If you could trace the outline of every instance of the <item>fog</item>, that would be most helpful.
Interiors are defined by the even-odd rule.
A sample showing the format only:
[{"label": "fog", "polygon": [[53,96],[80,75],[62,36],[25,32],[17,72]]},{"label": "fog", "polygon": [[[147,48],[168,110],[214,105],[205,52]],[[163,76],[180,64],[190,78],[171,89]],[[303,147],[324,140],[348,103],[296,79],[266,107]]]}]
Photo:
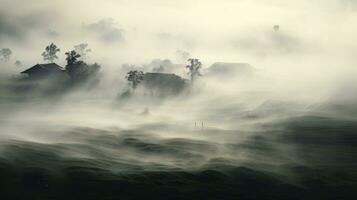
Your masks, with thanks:
[{"label": "fog", "polygon": [[[10,62],[1,62],[0,103],[0,157],[7,163],[42,168],[59,172],[76,167],[99,169],[115,174],[176,171],[195,172],[205,169],[224,170],[228,167],[245,167],[271,174],[288,183],[305,185],[309,180],[310,169],[329,177],[325,182],[337,184],[329,170],[344,171],[356,179],[357,173],[352,169],[356,162],[355,158],[356,103],[355,86],[357,29],[354,25],[357,17],[357,3],[352,0],[283,1],[243,0],[202,0],[188,1],[142,0],[42,1],[0,0],[0,48],[9,48],[13,51]],[[42,88],[30,91],[18,89],[15,81],[20,72],[38,63],[45,63],[40,55],[51,41],[61,49],[55,62],[61,66],[66,66],[64,53],[73,49],[76,44],[88,43],[91,50],[87,63],[100,63],[101,68],[96,80],[79,85],[64,93],[52,93]],[[188,80],[187,62],[178,52],[188,52],[191,58],[199,58],[202,63],[202,75],[182,92],[168,97],[152,96],[140,86],[130,98],[120,98],[130,87],[125,77],[129,69],[137,69],[146,72],[153,72],[153,59],[168,59],[176,66],[172,72]],[[218,76],[209,73],[210,66],[215,62],[248,63],[252,68],[252,74],[237,72]],[[24,65],[20,67],[12,64],[18,59]],[[44,87],[52,86],[50,82],[43,82]],[[279,25],[279,30],[274,30],[274,25]]]}]

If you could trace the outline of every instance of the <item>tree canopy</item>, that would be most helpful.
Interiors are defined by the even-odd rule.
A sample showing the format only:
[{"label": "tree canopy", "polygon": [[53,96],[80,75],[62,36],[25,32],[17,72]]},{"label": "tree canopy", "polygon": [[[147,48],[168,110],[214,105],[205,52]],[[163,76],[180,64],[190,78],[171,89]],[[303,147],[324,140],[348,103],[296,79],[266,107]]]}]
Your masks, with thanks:
[{"label": "tree canopy", "polygon": [[57,55],[56,54],[56,53],[61,51],[60,50],[54,43],[49,44],[51,45],[46,46],[45,51],[40,55],[42,55],[44,60],[47,61],[51,62],[52,64],[55,59],[58,59]]},{"label": "tree canopy", "polygon": [[136,89],[138,85],[143,79],[144,73],[141,71],[136,70],[132,70],[127,73],[126,78],[130,83],[131,81],[132,88],[135,89]]},{"label": "tree canopy", "polygon": [[67,65],[72,65],[77,63],[77,59],[80,57],[82,57],[74,50],[70,51],[65,53],[66,57]]}]

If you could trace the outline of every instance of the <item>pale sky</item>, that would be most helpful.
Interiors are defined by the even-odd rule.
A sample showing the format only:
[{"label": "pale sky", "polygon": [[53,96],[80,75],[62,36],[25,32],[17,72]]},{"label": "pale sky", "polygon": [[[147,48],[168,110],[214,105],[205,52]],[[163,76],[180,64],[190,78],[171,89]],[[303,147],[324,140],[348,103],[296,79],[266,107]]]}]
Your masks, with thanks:
[{"label": "pale sky", "polygon": [[[85,42],[89,44],[93,50],[92,59],[101,62],[132,62],[145,63],[154,58],[167,58],[174,59],[176,50],[180,49],[189,52],[192,56],[201,58],[205,62],[224,61],[239,62],[247,62],[264,67],[266,60],[274,60],[278,57],[284,59],[298,59],[308,56],[313,60],[326,60],[333,55],[337,62],[350,62],[356,52],[357,30],[355,23],[357,19],[357,3],[353,0],[296,0],[292,1],[280,0],[267,1],[261,0],[107,0],[31,0],[0,0],[0,48],[8,47],[14,50],[14,59],[21,59],[26,63],[41,62],[41,53],[47,44],[54,42],[62,49],[59,63],[64,62],[64,52],[72,49],[74,45]],[[281,26],[278,35],[273,32],[273,28],[276,24]]]}]

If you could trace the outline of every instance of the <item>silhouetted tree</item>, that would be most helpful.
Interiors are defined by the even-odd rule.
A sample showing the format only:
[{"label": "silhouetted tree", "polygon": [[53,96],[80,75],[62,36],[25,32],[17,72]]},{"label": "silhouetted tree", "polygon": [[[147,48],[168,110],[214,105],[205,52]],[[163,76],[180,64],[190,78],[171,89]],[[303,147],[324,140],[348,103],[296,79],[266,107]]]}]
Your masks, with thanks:
[{"label": "silhouetted tree", "polygon": [[101,67],[100,65],[96,63],[89,65],[82,61],[79,61],[74,64],[66,66],[66,70],[71,79],[75,81],[83,81],[88,80],[95,77]]},{"label": "silhouetted tree", "polygon": [[126,76],[126,79],[130,82],[131,82],[132,87],[134,90],[143,79],[144,73],[142,71],[132,70],[134,71],[129,71]]},{"label": "silhouetted tree", "polygon": [[74,46],[75,50],[80,56],[81,59],[84,60],[88,58],[87,54],[92,51],[91,50],[91,49],[88,48],[88,44],[84,43],[77,45]]},{"label": "silhouetted tree", "polygon": [[6,62],[8,62],[10,59],[10,57],[12,53],[11,49],[7,48],[2,48],[0,51],[0,60],[2,60]]},{"label": "silhouetted tree", "polygon": [[67,63],[66,67],[65,67],[68,74],[71,78],[74,81],[78,83],[89,79],[95,77],[95,76],[100,69],[101,67],[100,65],[96,63],[89,65],[85,62],[81,60],[77,60],[82,56],[79,54],[74,50],[73,50],[65,53],[67,57],[66,58]]},{"label": "silhouetted tree", "polygon": [[52,64],[55,59],[58,59],[57,55],[55,54],[61,50],[53,43],[49,44],[51,45],[46,46],[45,51],[40,55],[42,55],[44,60],[47,61],[51,62]]},{"label": "silhouetted tree", "polygon": [[198,59],[191,58],[187,60],[191,63],[185,67],[189,69],[188,75],[189,73],[191,80],[192,83],[194,81],[197,76],[201,76],[200,70],[202,66],[202,64],[199,60],[199,59]]},{"label": "silhouetted tree", "polygon": [[69,65],[67,66],[72,65],[77,63],[77,59],[81,56],[74,50],[67,52],[64,54],[68,57],[66,57],[67,65]]}]

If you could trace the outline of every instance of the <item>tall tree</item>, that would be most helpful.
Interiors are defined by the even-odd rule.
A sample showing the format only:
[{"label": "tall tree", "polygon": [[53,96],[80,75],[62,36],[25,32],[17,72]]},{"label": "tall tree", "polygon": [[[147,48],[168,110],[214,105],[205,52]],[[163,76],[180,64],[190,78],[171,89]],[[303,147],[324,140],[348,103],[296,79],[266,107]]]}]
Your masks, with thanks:
[{"label": "tall tree", "polygon": [[77,63],[78,61],[76,60],[80,57],[82,57],[74,50],[67,52],[64,54],[68,57],[66,57],[67,65],[69,66]]},{"label": "tall tree", "polygon": [[188,75],[189,73],[191,80],[192,83],[196,78],[197,76],[201,76],[200,70],[202,66],[202,64],[199,60],[199,59],[190,58],[189,60],[188,58],[189,63],[190,64],[185,67],[189,69]]},{"label": "tall tree", "polygon": [[136,89],[138,85],[143,79],[144,73],[142,71],[132,70],[134,71],[129,71],[126,76],[126,78],[130,83],[131,81],[132,88],[135,89]]},{"label": "tall tree", "polygon": [[57,55],[56,54],[56,53],[61,51],[60,50],[54,43],[49,44],[51,45],[46,46],[45,51],[40,55],[42,55],[44,60],[47,61],[51,63],[56,59],[58,59]]},{"label": "tall tree", "polygon": [[80,55],[80,57],[83,61],[87,59],[88,57],[88,55],[87,55],[90,51],[91,53],[91,49],[88,48],[88,44],[84,43],[80,43],[82,44],[76,45],[74,47],[75,51]]},{"label": "tall tree", "polygon": [[7,48],[2,48],[0,51],[0,60],[2,60],[6,62],[8,62],[10,59],[10,57],[12,53],[11,49]]}]

